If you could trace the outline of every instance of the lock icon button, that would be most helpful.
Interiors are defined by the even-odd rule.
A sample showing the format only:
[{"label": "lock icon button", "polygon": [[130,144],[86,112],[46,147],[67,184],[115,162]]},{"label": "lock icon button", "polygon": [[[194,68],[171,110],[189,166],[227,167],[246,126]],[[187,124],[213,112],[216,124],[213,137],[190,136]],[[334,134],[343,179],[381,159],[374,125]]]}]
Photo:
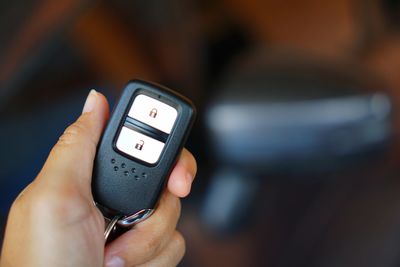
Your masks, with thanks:
[{"label": "lock icon button", "polygon": [[155,108],[151,109],[151,110],[149,114],[150,117],[155,118],[156,118],[157,114],[157,110],[158,109]]},{"label": "lock icon button", "polygon": [[[132,118],[149,126],[165,133],[170,134],[178,116],[178,111],[176,107],[172,106],[161,101],[161,99],[151,97],[143,94],[140,94],[135,97],[130,109],[128,113],[128,117]],[[147,144],[146,139],[143,139]]]},{"label": "lock icon button", "polygon": [[142,140],[140,140],[137,144],[136,142],[135,149],[140,150],[142,150],[144,145],[144,141]]}]

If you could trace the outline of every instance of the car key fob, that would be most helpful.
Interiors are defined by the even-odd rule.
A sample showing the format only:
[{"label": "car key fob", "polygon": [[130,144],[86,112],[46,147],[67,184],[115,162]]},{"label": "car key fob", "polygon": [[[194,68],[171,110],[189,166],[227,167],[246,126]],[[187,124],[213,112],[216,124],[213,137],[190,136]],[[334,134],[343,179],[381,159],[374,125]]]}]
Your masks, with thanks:
[{"label": "car key fob", "polygon": [[95,160],[92,183],[92,191],[95,203],[109,221],[119,215],[118,226],[129,227],[146,218],[152,213],[164,188],[166,181],[170,174],[187,138],[195,117],[195,108],[189,100],[167,88],[146,82],[135,80],[127,84],[120,98],[113,111],[99,144]]}]

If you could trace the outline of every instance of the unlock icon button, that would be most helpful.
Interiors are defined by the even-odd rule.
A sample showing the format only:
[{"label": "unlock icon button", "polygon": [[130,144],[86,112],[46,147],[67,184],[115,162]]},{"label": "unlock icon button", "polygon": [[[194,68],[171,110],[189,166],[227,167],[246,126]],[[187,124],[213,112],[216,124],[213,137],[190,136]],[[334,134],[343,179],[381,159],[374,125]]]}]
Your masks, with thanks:
[{"label": "unlock icon button", "polygon": [[140,140],[137,144],[136,142],[135,149],[140,150],[142,150],[144,145],[144,141],[142,140]]},{"label": "unlock icon button", "polygon": [[149,136],[143,134],[133,129],[128,128],[125,126],[123,126],[116,141],[116,149],[128,155],[148,163],[153,164],[157,162],[165,145],[164,143]]}]

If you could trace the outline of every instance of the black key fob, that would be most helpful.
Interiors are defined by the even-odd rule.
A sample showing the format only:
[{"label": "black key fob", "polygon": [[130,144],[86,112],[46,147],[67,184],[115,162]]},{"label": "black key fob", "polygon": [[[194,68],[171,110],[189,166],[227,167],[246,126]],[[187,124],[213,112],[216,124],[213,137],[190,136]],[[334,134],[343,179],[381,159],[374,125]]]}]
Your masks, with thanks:
[{"label": "black key fob", "polygon": [[189,100],[167,88],[146,82],[136,80],[128,83],[115,107],[99,144],[95,161],[92,182],[92,190],[95,202],[106,218],[111,219],[118,215],[121,219],[117,223],[121,226],[130,226],[148,217],[153,211],[161,193],[187,138],[195,117],[195,108]]}]

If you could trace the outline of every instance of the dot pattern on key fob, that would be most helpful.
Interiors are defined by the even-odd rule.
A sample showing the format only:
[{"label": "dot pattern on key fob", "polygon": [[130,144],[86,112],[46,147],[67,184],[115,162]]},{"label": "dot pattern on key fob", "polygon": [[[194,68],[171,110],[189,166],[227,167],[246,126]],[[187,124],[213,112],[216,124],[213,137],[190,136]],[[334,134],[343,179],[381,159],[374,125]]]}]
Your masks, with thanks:
[{"label": "dot pattern on key fob", "polygon": [[137,174],[138,172],[136,168],[129,168],[128,164],[123,162],[124,163],[119,164],[114,157],[110,161],[113,166],[114,171],[117,172],[121,171],[122,172],[124,176],[130,177],[131,176],[135,178],[135,180],[139,180],[142,178],[147,178],[148,176],[146,172],[140,172],[139,171],[140,175]]}]

